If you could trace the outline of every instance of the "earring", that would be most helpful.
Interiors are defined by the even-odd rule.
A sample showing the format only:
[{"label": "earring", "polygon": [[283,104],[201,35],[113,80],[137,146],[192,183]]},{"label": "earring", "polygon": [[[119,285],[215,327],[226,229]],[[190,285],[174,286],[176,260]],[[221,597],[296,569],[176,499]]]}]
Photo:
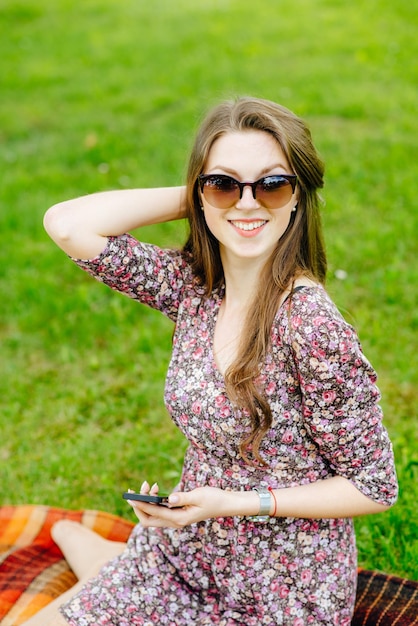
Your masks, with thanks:
[{"label": "earring", "polygon": [[296,205],[292,208],[291,212],[296,212],[297,210],[297,205]]}]

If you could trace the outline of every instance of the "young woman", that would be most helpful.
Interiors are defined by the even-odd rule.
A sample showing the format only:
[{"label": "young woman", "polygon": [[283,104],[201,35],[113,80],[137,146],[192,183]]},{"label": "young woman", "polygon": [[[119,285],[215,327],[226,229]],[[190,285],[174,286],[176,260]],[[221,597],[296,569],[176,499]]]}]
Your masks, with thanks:
[{"label": "young woman", "polygon": [[[170,507],[131,501],[139,521],[127,545],[113,544],[78,526],[64,521],[54,528],[54,536],[81,581],[78,585],[27,623],[31,624],[110,625],[276,625],[350,625],[356,590],[356,551],[352,517],[384,511],[396,501],[397,485],[390,442],[382,423],[375,373],[363,355],[355,331],[343,319],[324,289],[326,262],[319,216],[317,191],[323,184],[323,167],[304,122],[288,110],[270,101],[243,98],[217,106],[207,117],[198,132],[190,160],[186,187],[130,190],[101,193],[58,204],[49,210],[44,221],[49,234],[82,268],[112,288],[157,309],[176,323],[164,398],[170,414],[189,441],[180,486],[169,496]],[[166,250],[138,241],[126,233],[141,226],[185,218],[190,222],[190,236],[182,251]],[[141,493],[156,494],[159,486],[143,483]]]}]

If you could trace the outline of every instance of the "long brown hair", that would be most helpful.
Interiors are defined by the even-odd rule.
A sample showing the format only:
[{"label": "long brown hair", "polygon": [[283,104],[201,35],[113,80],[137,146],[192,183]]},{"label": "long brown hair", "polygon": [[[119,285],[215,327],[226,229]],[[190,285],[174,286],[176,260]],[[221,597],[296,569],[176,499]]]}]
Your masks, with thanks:
[{"label": "long brown hair", "polygon": [[323,186],[324,166],[313,145],[310,132],[303,120],[287,109],[271,101],[247,97],[221,103],[210,112],[201,125],[192,148],[187,177],[187,208],[190,231],[184,250],[191,253],[194,272],[208,295],[223,284],[224,276],[218,241],[208,229],[200,203],[196,179],[204,170],[210,150],[215,140],[225,133],[252,130],[259,130],[271,134],[277,141],[294,173],[298,176],[298,198],[297,211],[293,213],[288,228],[278,242],[276,248],[265,265],[259,284],[259,292],[255,294],[245,324],[246,331],[241,340],[237,356],[225,374],[226,389],[231,400],[251,416],[251,432],[241,440],[240,453],[246,462],[251,462],[248,455],[250,449],[254,461],[265,464],[259,453],[261,440],[272,425],[272,412],[263,391],[256,382],[260,366],[264,361],[269,345],[272,325],[282,294],[298,276],[305,275],[323,284],[326,274],[326,258],[319,211],[318,188]]}]

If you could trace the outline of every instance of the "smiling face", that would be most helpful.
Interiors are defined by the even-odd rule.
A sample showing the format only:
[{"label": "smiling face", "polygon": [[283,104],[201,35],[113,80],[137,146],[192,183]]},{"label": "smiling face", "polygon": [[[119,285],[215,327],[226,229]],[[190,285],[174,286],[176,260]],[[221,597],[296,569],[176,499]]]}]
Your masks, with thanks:
[{"label": "smiling face", "polygon": [[[288,227],[292,209],[297,201],[295,192],[286,205],[278,209],[266,209],[253,196],[251,187],[247,186],[243,190],[242,197],[229,209],[219,209],[211,206],[202,193],[201,200],[207,225],[209,229],[219,242],[221,256],[223,265],[239,260],[243,262],[250,259],[263,264],[275,249],[278,241]],[[253,182],[265,176],[293,173],[280,146],[271,134],[257,129],[237,132],[228,132],[219,137],[211,147],[203,174],[222,174],[230,176],[241,182]]]}]

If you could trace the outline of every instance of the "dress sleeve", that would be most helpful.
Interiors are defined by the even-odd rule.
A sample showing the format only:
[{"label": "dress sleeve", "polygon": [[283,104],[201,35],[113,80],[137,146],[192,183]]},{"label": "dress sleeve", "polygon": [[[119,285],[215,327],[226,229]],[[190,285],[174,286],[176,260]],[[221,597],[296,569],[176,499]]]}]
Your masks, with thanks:
[{"label": "dress sleeve", "polygon": [[319,288],[298,292],[290,306],[289,325],[290,339],[294,354],[301,392],[303,415],[307,429],[322,455],[328,462],[333,472],[348,479],[365,495],[379,503],[390,505],[396,501],[398,489],[392,446],[382,420],[382,412],[379,404],[380,393],[376,385],[376,374],[363,353],[356,332],[342,317],[323,289]]},{"label": "dress sleeve", "polygon": [[103,252],[91,260],[71,259],[79,266],[99,281],[107,285],[111,288],[160,311],[172,320],[176,320],[179,306],[184,290],[192,276],[190,266],[180,251],[162,249],[151,244],[141,243],[128,234],[116,237],[109,237],[107,245]]}]

